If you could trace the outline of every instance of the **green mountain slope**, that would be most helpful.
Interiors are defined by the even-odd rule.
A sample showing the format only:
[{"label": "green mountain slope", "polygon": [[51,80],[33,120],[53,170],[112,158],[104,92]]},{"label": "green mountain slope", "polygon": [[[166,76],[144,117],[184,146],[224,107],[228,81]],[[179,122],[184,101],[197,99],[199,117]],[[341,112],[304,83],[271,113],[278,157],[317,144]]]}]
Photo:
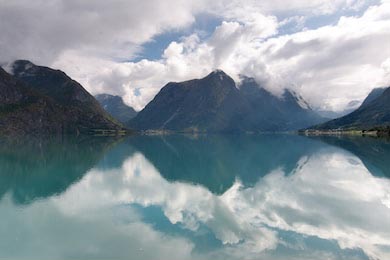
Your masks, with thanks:
[{"label": "green mountain slope", "polygon": [[311,128],[320,130],[337,129],[368,129],[373,127],[384,126],[390,126],[390,88],[382,90],[374,90],[366,99],[358,109],[351,113],[343,117],[329,121],[323,124],[317,125]]}]

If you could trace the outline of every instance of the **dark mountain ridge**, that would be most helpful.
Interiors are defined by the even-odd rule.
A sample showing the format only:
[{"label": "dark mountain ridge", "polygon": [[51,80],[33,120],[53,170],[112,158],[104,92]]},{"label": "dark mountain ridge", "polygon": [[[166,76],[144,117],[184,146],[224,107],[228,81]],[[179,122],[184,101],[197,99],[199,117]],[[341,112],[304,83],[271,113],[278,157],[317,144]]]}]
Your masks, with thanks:
[{"label": "dark mountain ridge", "polygon": [[53,132],[54,133],[61,133],[62,131],[64,118],[63,117],[63,111],[60,106],[56,104],[53,100],[35,91],[27,86],[22,82],[16,79],[0,68],[0,134],[5,135],[23,135],[28,133],[33,134]]},{"label": "dark mountain ridge", "polygon": [[237,131],[245,129],[243,124],[236,124],[242,120],[240,116],[243,111],[249,112],[249,106],[241,95],[235,85],[234,81],[222,71],[214,71],[204,78],[177,83],[172,82],[163,87],[155,97],[134,119],[130,121],[130,126],[143,130],[154,129],[165,129],[175,131],[217,132],[232,131]]},{"label": "dark mountain ridge", "polygon": [[361,105],[360,108],[366,107],[369,104],[376,99],[382,95],[387,88],[385,87],[381,87],[383,88],[374,88],[368,95],[364,100]]},{"label": "dark mountain ridge", "polygon": [[119,130],[123,127],[118,123],[102,109],[99,103],[78,83],[70,78],[63,72],[45,67],[37,66],[28,61],[21,60],[15,62],[12,66],[12,75],[0,68],[0,133],[7,135],[23,135],[72,134],[87,133],[92,130],[101,129]]}]

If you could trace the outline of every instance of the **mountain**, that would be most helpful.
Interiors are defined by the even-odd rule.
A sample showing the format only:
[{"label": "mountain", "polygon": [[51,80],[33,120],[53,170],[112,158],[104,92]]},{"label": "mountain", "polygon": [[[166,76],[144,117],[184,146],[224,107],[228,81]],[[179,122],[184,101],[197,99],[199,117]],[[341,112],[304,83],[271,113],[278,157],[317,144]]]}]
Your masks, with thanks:
[{"label": "mountain", "polygon": [[246,123],[242,115],[250,112],[250,106],[246,103],[244,98],[236,87],[234,80],[220,70],[211,73],[203,79],[198,79],[177,83],[169,83],[161,89],[155,97],[134,119],[130,120],[130,126],[140,130],[157,129],[163,129],[177,131],[222,132],[241,131],[246,129]]},{"label": "mountain", "polygon": [[54,133],[61,133],[62,131],[63,112],[60,106],[56,104],[53,100],[31,89],[0,68],[0,134],[5,135],[13,135],[34,134],[41,133],[45,134],[49,132]]},{"label": "mountain", "polygon": [[332,120],[322,124],[312,127],[312,129],[322,130],[335,129],[361,129],[365,130],[371,128],[381,126],[390,126],[390,87],[382,89],[374,89],[367,97],[363,102],[361,106],[356,110],[349,114],[340,118]]},{"label": "mountain", "polygon": [[260,86],[253,78],[242,77],[240,88],[240,91],[251,106],[252,110],[251,114],[249,116],[252,123],[252,128],[261,131],[286,131],[299,129],[304,125],[308,126],[315,122],[319,123],[324,121],[324,119],[311,109],[310,105],[299,95],[293,91],[285,89],[283,94],[279,98]]},{"label": "mountain", "polygon": [[129,106],[124,103],[122,98],[123,97],[106,94],[100,94],[95,96],[96,99],[105,110],[113,117],[119,121],[124,123],[135,117],[137,113],[133,108]]},{"label": "mountain", "polygon": [[12,64],[11,71],[13,75],[9,74],[2,69],[0,71],[0,133],[8,135],[19,135],[30,134],[34,135],[57,134],[62,134],[67,133],[71,134],[86,133],[96,129],[114,130],[118,130],[123,127],[114,120],[103,109],[100,105],[80,84],[70,78],[63,72],[45,67],[37,66],[30,62],[20,60]]},{"label": "mountain", "polygon": [[382,95],[387,88],[374,88],[365,99],[362,103],[361,106],[361,107],[365,107],[366,106],[370,103],[377,98]]},{"label": "mountain", "polygon": [[282,131],[298,129],[302,126],[308,126],[315,122],[320,122],[321,118],[313,112],[305,101],[293,92],[286,91],[282,97],[277,97],[257,85],[253,79],[245,78],[239,89],[237,88],[234,80],[221,70],[215,70],[204,78],[191,80],[179,83],[169,83],[161,89],[152,101],[133,119],[129,121],[129,126],[142,130],[161,130],[184,131],[217,132],[269,131]]},{"label": "mountain", "polygon": [[362,102],[358,100],[351,100],[344,109],[340,111],[325,110],[319,109],[315,110],[316,113],[325,118],[332,119],[338,118],[346,115],[349,114],[355,110],[360,106]]}]

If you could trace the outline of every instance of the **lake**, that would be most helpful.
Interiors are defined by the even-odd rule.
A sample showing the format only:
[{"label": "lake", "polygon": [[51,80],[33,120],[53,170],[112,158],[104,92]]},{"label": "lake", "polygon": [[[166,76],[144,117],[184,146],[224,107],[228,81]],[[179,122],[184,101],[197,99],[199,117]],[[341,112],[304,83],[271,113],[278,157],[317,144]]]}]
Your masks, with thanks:
[{"label": "lake", "polygon": [[0,139],[0,259],[143,259],[147,260],[232,259],[390,259],[390,141],[366,137],[310,137],[282,135],[133,136],[122,139],[98,138],[59,138],[15,140]]}]

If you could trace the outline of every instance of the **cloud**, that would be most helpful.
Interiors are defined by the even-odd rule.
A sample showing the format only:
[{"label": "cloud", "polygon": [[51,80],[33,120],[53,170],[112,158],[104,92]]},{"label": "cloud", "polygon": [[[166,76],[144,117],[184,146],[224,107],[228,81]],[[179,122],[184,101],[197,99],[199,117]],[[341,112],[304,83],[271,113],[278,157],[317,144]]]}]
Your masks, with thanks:
[{"label": "cloud", "polygon": [[75,50],[92,57],[101,57],[111,60],[125,60],[131,58],[142,43],[149,41],[155,35],[174,28],[182,28],[192,23],[198,8],[198,3],[183,0],[167,1],[150,0],[141,2],[133,0],[129,1],[116,0],[108,2],[101,0],[96,1],[56,0],[48,2],[43,0],[34,1],[20,0],[12,1],[0,0],[0,26],[2,33],[0,44],[0,55],[3,62],[22,57],[43,63],[50,63],[65,51],[70,50]]},{"label": "cloud", "polygon": [[[55,67],[63,70],[80,82],[93,94],[105,92],[122,95],[127,103],[140,110],[150,101],[163,85],[170,81],[180,81],[204,76],[215,68],[224,69],[236,79],[239,73],[253,76],[266,88],[277,94],[285,87],[291,88],[302,94],[314,106],[324,109],[341,110],[352,100],[361,99],[375,86],[389,84],[389,75],[386,69],[386,61],[390,56],[389,43],[389,5],[388,1],[337,0],[291,1],[286,5],[284,1],[256,1],[252,0],[238,1],[219,0],[210,2],[205,0],[199,1],[170,0],[166,1],[149,0],[140,2],[117,0],[108,2],[100,0],[91,2],[74,0],[36,1],[18,0],[12,1],[0,0],[0,27],[2,34],[0,41],[0,62],[4,63],[19,58],[27,58],[39,64]],[[142,55],[143,44],[153,40],[155,36],[172,31],[181,32],[183,37],[168,44],[160,59],[131,62],[132,58]],[[194,22],[200,13],[217,17],[222,21],[208,38],[198,34]],[[330,19],[328,25],[308,30],[305,24],[317,17],[327,17],[355,11],[361,13],[366,9],[363,15],[342,17],[335,25]],[[296,33],[281,35],[280,31],[294,23]]]},{"label": "cloud", "polygon": [[[177,81],[202,77],[214,69],[221,68],[238,81],[238,73],[255,77],[261,85],[276,94],[280,94],[284,88],[290,88],[298,92],[314,106],[322,109],[341,110],[352,100],[362,100],[372,88],[390,83],[386,60],[390,58],[390,33],[389,3],[384,3],[380,5],[371,7],[361,17],[341,17],[337,24],[299,32],[288,35],[277,35],[279,24],[274,16],[257,16],[255,23],[248,17],[245,22],[222,22],[208,39],[202,41],[196,33],[184,38],[179,42],[172,42],[165,50],[161,60],[153,61],[143,60],[139,62],[112,63],[107,62],[107,72],[90,72],[87,77],[93,79],[94,85],[89,84],[89,80],[83,81],[92,92],[115,92],[123,95],[128,103],[139,110],[149,102],[162,86],[169,81]],[[60,58],[57,65],[79,78],[72,68],[66,68],[67,60],[62,64]],[[86,67],[97,63],[85,60]]]},{"label": "cloud", "polygon": [[361,10],[364,6],[377,3],[379,1],[367,0],[369,1],[361,0],[315,0],[311,1],[293,0],[289,1],[288,5],[282,0],[265,1],[247,0],[242,1],[238,0],[231,0],[229,1],[216,1],[216,9],[220,12],[226,13],[225,16],[229,17],[245,17],[249,14],[257,12],[268,15],[287,16],[293,15],[291,14],[308,16],[329,15],[340,11],[355,10]]},{"label": "cloud", "polygon": [[[119,63],[103,60],[95,61],[88,57],[84,57],[79,54],[66,53],[55,62],[52,66],[62,68],[71,75],[82,82],[87,89],[94,93],[105,92],[122,95],[128,104],[139,110],[143,108],[157,93],[161,87],[170,81],[179,81],[202,77],[218,68],[222,68],[237,79],[240,70],[236,69],[242,64],[233,61],[244,53],[237,53],[238,49],[246,48],[246,43],[251,43],[262,40],[277,32],[277,23],[275,17],[267,17],[263,16],[257,19],[264,21],[260,25],[248,24],[242,24],[238,22],[224,22],[216,28],[212,36],[206,41],[201,41],[200,37],[196,34],[185,37],[179,42],[171,42],[165,50],[161,59],[156,61],[144,60],[137,62],[125,62]],[[76,60],[79,66],[75,67],[71,60]],[[81,71],[89,71],[90,72],[79,75]],[[80,71],[79,67],[85,68]]]}]

